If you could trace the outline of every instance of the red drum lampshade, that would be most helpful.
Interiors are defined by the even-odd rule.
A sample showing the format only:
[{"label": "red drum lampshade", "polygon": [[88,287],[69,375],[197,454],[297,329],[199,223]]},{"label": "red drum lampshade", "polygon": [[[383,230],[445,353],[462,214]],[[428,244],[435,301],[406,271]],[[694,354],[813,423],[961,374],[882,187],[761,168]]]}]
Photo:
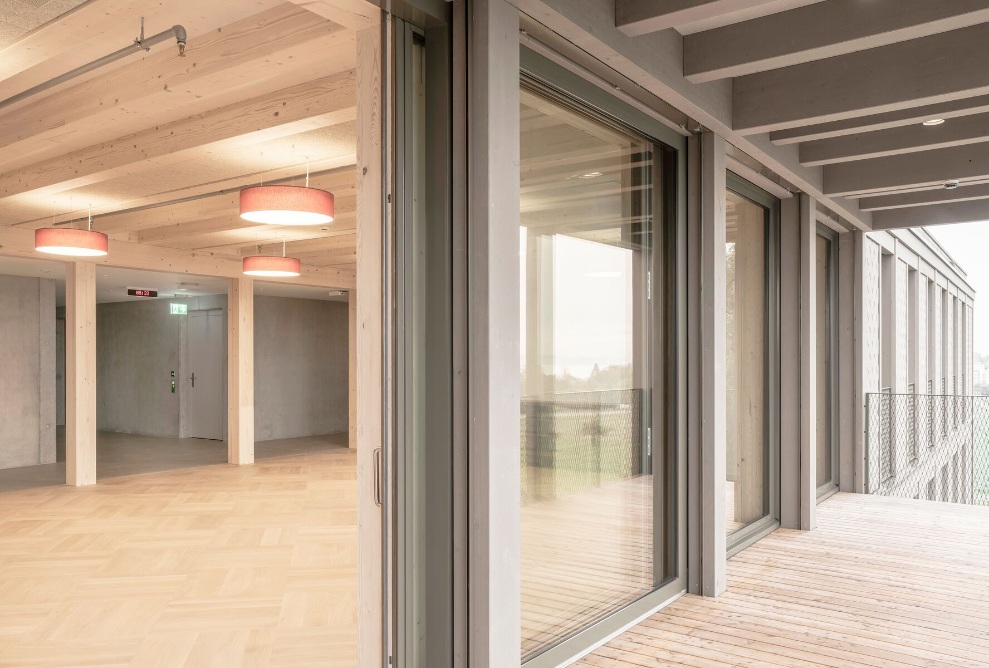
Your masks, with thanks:
[{"label": "red drum lampshade", "polygon": [[40,252],[51,254],[67,256],[88,257],[104,256],[108,254],[108,238],[106,234],[86,229],[64,228],[43,228],[35,230],[35,249]]},{"label": "red drum lampshade", "polygon": [[319,189],[299,186],[279,185],[246,187],[240,191],[240,216],[247,221],[275,225],[319,225],[332,222],[334,215],[334,197],[332,193]]}]

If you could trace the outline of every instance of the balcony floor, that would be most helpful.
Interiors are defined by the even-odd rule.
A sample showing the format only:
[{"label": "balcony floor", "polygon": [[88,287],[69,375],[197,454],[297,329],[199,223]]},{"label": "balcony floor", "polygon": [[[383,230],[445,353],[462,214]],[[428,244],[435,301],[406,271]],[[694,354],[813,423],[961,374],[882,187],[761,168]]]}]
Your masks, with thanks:
[{"label": "balcony floor", "polygon": [[859,495],[837,494],[819,506],[818,530],[807,533],[781,529],[728,561],[728,592],[718,599],[685,596],[575,664],[586,668],[774,666],[809,666],[893,668],[910,667],[989,666],[989,508]]}]

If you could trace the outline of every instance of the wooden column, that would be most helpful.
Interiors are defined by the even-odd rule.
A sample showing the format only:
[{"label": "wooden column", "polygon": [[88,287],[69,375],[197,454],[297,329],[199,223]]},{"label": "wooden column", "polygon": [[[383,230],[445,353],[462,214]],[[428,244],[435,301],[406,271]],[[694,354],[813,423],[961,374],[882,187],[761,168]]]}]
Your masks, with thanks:
[{"label": "wooden column", "polygon": [[726,219],[727,195],[725,153],[725,139],[707,131],[701,136],[700,149],[701,242],[700,247],[701,279],[701,407],[701,468],[702,574],[701,593],[705,596],[718,597],[727,588],[726,575],[726,356],[727,335],[726,322]]},{"label": "wooden column", "polygon": [[254,309],[253,278],[231,278],[228,283],[228,334],[227,355],[228,377],[228,462],[237,465],[253,464],[254,460]]},{"label": "wooden column", "polygon": [[348,295],[348,404],[349,408],[348,429],[348,444],[351,449],[357,448],[357,361],[357,350],[358,340],[357,336],[358,324],[357,298],[356,291],[351,290]]},{"label": "wooden column", "polygon": [[468,279],[470,307],[468,315],[468,435],[469,451],[467,492],[470,496],[468,511],[468,614],[470,666],[478,668],[497,668],[519,664],[521,624],[520,613],[520,441],[519,418],[520,301],[519,252],[520,201],[519,52],[518,43],[519,11],[506,0],[477,0],[470,5],[468,36],[470,55],[468,66],[468,140],[469,144],[468,195]]},{"label": "wooden column", "polygon": [[96,484],[96,457],[97,431],[96,424],[96,283],[95,264],[86,262],[68,262],[66,266],[66,484],[76,486]]},{"label": "wooden column", "polygon": [[780,347],[781,360],[780,371],[780,519],[782,528],[799,529],[801,524],[801,484],[802,408],[801,377],[803,346],[802,342],[801,307],[802,290],[801,215],[800,197],[796,196],[781,201],[780,251]]},{"label": "wooden column", "polygon": [[356,403],[358,556],[358,666],[383,666],[382,585],[382,500],[377,493],[383,486],[379,465],[383,444],[383,319],[382,248],[385,210],[383,201],[384,185],[382,154],[383,109],[381,84],[382,50],[381,27],[371,27],[357,32],[357,132],[356,143],[357,165],[357,301],[351,307],[356,310]]},{"label": "wooden column", "polygon": [[815,200],[804,192],[799,197],[800,253],[800,290],[801,296],[800,319],[801,352],[800,363],[800,524],[799,528],[806,531],[816,528],[817,488],[817,317],[817,256],[816,252],[817,236],[816,207]]}]

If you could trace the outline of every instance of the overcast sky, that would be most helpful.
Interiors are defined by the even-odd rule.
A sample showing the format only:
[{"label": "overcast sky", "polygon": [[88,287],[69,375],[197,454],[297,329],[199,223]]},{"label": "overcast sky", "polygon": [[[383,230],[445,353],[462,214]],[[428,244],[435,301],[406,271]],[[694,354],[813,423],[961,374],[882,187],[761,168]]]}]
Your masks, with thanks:
[{"label": "overcast sky", "polygon": [[989,224],[985,222],[930,227],[926,229],[941,243],[944,248],[961,266],[967,275],[967,279],[976,291],[974,314],[974,339],[973,348],[976,353],[989,354]]}]

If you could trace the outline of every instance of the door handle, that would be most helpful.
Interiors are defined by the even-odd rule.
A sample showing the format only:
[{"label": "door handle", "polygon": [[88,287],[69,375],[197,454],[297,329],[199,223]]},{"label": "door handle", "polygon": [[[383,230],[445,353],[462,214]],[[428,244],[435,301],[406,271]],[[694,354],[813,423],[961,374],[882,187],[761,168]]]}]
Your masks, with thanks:
[{"label": "door handle", "polygon": [[193,373],[191,377],[191,385],[194,389],[196,378],[195,373]]},{"label": "door handle", "polygon": [[383,476],[382,463],[382,452],[380,448],[373,450],[373,491],[375,504],[380,507],[382,504],[382,480]]}]

